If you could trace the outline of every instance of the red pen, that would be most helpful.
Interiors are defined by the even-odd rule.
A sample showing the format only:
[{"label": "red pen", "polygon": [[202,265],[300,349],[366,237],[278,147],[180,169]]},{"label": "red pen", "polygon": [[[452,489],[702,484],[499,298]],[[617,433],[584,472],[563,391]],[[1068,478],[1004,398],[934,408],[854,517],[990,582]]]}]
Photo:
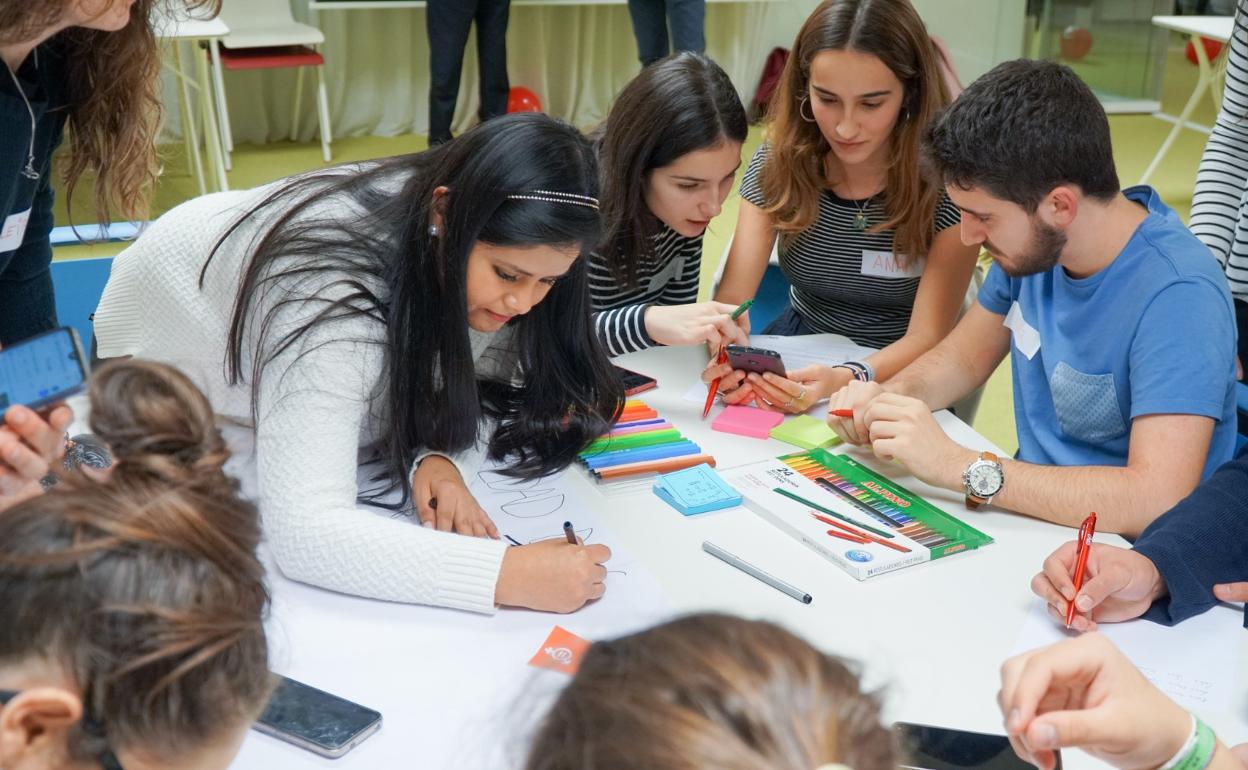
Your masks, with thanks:
[{"label": "red pen", "polygon": [[1075,602],[1082,587],[1092,539],[1095,532],[1096,516],[1095,512],[1091,512],[1081,525],[1079,530],[1075,572],[1073,577],[1074,587],[1074,596],[1068,603],[1066,615],[1066,628],[1070,628],[1076,612]]},{"label": "red pen", "polygon": [[[703,421],[707,416],[712,406],[716,395],[721,378],[716,377],[710,384],[702,415]],[[720,366],[728,361],[725,347],[721,346],[716,361]]]},{"label": "red pen", "polygon": [[869,542],[866,538],[853,535],[846,532],[842,532],[834,529],[826,530],[828,535],[860,544],[864,544]]},{"label": "red pen", "polygon": [[844,418],[853,418],[854,414],[852,409],[833,409],[828,412],[834,416]]}]

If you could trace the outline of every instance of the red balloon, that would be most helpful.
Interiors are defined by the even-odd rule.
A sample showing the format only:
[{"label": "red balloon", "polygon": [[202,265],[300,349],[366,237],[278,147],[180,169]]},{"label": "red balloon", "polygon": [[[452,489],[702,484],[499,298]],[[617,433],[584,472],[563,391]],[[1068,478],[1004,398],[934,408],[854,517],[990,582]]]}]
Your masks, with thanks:
[{"label": "red balloon", "polygon": [[1062,32],[1060,40],[1060,53],[1062,58],[1073,61],[1079,61],[1089,53],[1093,43],[1092,35],[1086,28],[1069,26]]},{"label": "red balloon", "polygon": [[[1200,37],[1207,57],[1210,62],[1214,61],[1220,53],[1223,47],[1221,42],[1212,39]],[[1198,60],[1196,50],[1192,40],[1189,39],[1186,45],[1186,57],[1192,65],[1198,65]]]},{"label": "red balloon", "polygon": [[511,88],[509,93],[507,113],[526,112],[542,112],[542,106],[538,97],[528,88],[518,86]]}]

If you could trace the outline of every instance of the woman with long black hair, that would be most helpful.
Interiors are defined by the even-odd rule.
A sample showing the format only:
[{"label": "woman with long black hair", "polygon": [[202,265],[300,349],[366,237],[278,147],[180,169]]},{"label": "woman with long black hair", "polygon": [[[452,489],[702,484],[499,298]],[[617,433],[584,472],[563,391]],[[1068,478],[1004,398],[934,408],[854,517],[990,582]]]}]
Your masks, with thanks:
[{"label": "woman with long black hair", "polygon": [[[542,115],[527,113],[484,123],[454,141],[423,153],[301,176],[251,191],[207,195],[172,210],[117,258],[95,320],[100,356],[142,355],[178,365],[205,390],[218,413],[254,426],[260,510],[278,566],[290,577],[347,593],[490,612],[498,603],[567,612],[602,594],[607,548],[554,542],[508,548],[466,488],[467,456],[485,450],[517,476],[532,479],[566,467],[590,439],[604,432],[622,404],[623,392],[592,329],[583,253],[598,239],[597,168],[592,147],[574,128]],[[380,502],[396,490],[413,499],[424,527],[357,508],[357,499]],[[385,471],[374,487],[361,490],[356,477],[361,460],[379,459]]]}]

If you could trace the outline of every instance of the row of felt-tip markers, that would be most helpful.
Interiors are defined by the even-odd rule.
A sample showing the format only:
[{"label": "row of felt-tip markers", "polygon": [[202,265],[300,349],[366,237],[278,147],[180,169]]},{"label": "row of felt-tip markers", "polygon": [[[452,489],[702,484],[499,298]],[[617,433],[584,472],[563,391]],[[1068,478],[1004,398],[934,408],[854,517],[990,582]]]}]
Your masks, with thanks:
[{"label": "row of felt-tip markers", "polygon": [[658,412],[641,400],[628,400],[612,431],[592,442],[579,456],[580,461],[597,481],[604,482],[657,473],[664,473],[691,467],[704,463],[715,466],[715,458],[705,452],[693,441],[685,437],[667,420],[660,417]]}]

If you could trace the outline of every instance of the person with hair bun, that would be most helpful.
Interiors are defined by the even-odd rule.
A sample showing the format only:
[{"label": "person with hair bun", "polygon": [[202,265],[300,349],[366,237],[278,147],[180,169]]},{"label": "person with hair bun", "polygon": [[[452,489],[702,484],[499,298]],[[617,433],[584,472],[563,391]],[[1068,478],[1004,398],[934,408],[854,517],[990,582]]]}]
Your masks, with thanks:
[{"label": "person with hair bun", "polygon": [[115,455],[114,467],[100,474],[65,473],[54,489],[0,513],[0,690],[0,766],[9,770],[57,768],[119,770],[215,770],[227,768],[272,690],[263,622],[268,604],[263,568],[255,554],[260,535],[257,513],[221,468],[230,455],[214,423],[212,407],[189,379],[166,365],[136,360],[110,363],[96,372],[90,390],[91,428]]},{"label": "person with hair bun", "polygon": [[[135,355],[176,365],[205,390],[218,413],[255,430],[255,470],[261,511],[275,562],[286,576],[343,593],[489,613],[500,604],[568,613],[603,594],[609,548],[554,540],[510,548],[468,488],[486,452],[513,476],[535,480],[566,468],[590,441],[606,432],[623,405],[623,388],[593,330],[584,254],[599,241],[598,169],[593,147],[577,129],[542,114],[500,116],[424,153],[323,170],[258,188],[200,197],[170,211],[116,259],[94,320],[101,358]],[[418,514],[419,523],[361,508],[360,501]],[[359,466],[371,460],[380,469],[361,487]]]},{"label": "person with hair bun", "polygon": [[845,662],[823,653],[799,637],[774,624],[717,614],[695,614],[612,640],[593,643],[575,675],[544,718],[529,749],[525,770],[833,770],[896,770],[897,755],[891,731],[880,722],[881,704],[875,695],[862,692],[859,677]]}]

